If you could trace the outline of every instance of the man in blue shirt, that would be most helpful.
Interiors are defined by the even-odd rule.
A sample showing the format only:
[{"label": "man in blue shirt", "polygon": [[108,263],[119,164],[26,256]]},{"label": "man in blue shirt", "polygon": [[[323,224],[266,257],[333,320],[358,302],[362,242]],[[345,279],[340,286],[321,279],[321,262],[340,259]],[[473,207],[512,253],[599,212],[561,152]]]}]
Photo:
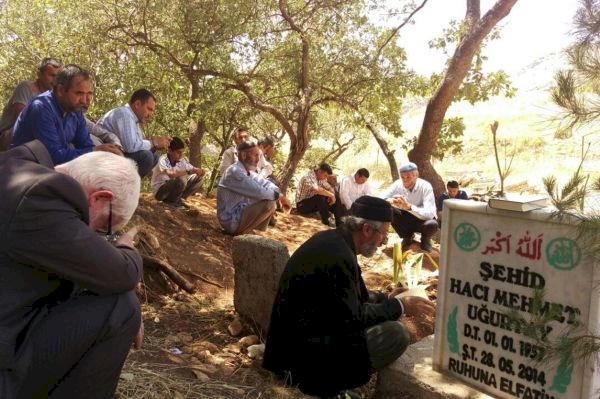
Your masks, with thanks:
[{"label": "man in blue shirt", "polygon": [[111,152],[121,155],[120,149],[113,144],[103,144],[95,147],[88,133],[82,109],[88,103],[88,99],[92,94],[92,86],[90,74],[85,70],[73,64],[64,67],[57,75],[54,81],[52,90],[44,93],[33,99],[19,116],[15,125],[12,139],[11,148],[37,139],[42,142],[50,154],[54,164],[62,164],[93,150],[102,150]]},{"label": "man in blue shirt", "polygon": [[171,137],[159,136],[150,139],[146,139],[139,125],[148,121],[153,117],[156,107],[156,99],[152,93],[146,89],[142,88],[135,91],[132,95],[128,104],[111,110],[100,119],[97,124],[101,127],[117,135],[121,142],[125,157],[132,159],[138,164],[138,173],[142,178],[150,174],[153,168],[158,162],[158,157],[155,152],[158,150],[166,150],[170,143]]},{"label": "man in blue shirt", "polygon": [[222,227],[228,234],[237,235],[250,233],[254,229],[265,231],[272,216],[276,210],[276,201],[280,200],[284,210],[289,210],[290,204],[286,197],[282,195],[279,188],[273,183],[256,173],[256,169],[261,152],[254,141],[243,142],[237,146],[238,161],[227,168],[219,183],[217,190],[217,217]]}]

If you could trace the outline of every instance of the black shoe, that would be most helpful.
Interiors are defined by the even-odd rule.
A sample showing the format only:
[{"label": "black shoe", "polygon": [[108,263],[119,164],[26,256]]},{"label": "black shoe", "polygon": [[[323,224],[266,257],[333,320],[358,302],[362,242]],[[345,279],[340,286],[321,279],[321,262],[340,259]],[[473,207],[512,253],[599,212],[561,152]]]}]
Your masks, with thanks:
[{"label": "black shoe", "polygon": [[271,225],[272,227],[276,225],[276,220],[275,216],[272,216],[269,221],[268,223],[270,227]]},{"label": "black shoe", "polygon": [[163,201],[164,204],[171,208],[176,209],[182,210],[188,208],[189,206],[180,201]]},{"label": "black shoe", "polygon": [[413,239],[413,235],[406,237],[400,237],[402,238],[401,247],[402,251],[404,252],[408,250],[409,250],[411,243],[412,245]]},{"label": "black shoe", "polygon": [[433,248],[432,247],[431,242],[428,238],[427,240],[422,240],[421,244],[420,245],[421,249],[426,252],[429,253],[431,252]]}]

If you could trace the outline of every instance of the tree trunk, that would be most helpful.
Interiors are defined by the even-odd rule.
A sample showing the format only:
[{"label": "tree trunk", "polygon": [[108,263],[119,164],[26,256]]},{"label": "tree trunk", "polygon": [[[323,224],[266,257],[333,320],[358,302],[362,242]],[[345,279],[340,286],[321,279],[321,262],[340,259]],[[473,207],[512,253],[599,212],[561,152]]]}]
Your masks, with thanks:
[{"label": "tree trunk", "polygon": [[381,149],[383,154],[387,160],[390,167],[390,171],[392,179],[392,181],[399,179],[399,172],[397,164],[394,155],[395,151],[389,149],[387,142],[385,140],[380,134],[376,127],[369,123],[367,123],[366,126],[373,136]]},{"label": "tree trunk", "polygon": [[189,137],[189,141],[190,155],[189,159],[191,164],[200,168],[202,164],[202,141],[203,137],[206,132],[206,125],[204,119],[197,121],[196,127]]},{"label": "tree trunk", "polygon": [[[285,195],[290,182],[294,175],[298,164],[308,149],[310,140],[308,133],[308,116],[310,112],[306,111],[299,118],[296,132],[290,132],[288,128],[286,130],[290,139],[290,147],[288,156],[286,162],[278,176],[278,180],[280,183],[280,188]],[[291,124],[287,126],[291,128]]]},{"label": "tree trunk", "polygon": [[435,170],[431,162],[431,157],[439,136],[444,118],[447,111],[470,68],[474,55],[479,50],[483,40],[497,24],[501,20],[508,15],[514,5],[519,0],[497,0],[493,7],[480,19],[480,0],[467,0],[467,11],[465,17],[465,22],[468,28],[467,32],[457,47],[449,63],[440,85],[428,103],[419,137],[414,147],[408,154],[409,159],[418,165],[421,177],[429,181],[433,186],[436,197],[445,190],[445,185],[443,180]]}]

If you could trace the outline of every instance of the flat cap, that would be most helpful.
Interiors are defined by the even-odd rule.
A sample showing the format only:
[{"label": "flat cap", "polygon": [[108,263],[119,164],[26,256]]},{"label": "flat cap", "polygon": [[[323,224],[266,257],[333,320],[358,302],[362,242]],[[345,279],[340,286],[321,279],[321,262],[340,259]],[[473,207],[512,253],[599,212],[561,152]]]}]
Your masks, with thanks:
[{"label": "flat cap", "polygon": [[417,166],[416,164],[412,162],[409,162],[402,165],[399,170],[400,173],[410,172],[418,170]]},{"label": "flat cap", "polygon": [[383,199],[371,196],[364,195],[355,200],[351,207],[350,212],[354,216],[373,221],[390,222],[392,221],[393,216],[391,204],[387,201]]}]

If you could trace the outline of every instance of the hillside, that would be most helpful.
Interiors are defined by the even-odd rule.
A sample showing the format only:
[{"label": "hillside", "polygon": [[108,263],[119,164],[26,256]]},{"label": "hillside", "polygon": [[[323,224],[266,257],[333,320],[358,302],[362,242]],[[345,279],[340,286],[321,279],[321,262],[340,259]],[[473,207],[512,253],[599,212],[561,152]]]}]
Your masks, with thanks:
[{"label": "hillside", "polygon": [[[142,350],[131,352],[126,362],[118,390],[118,398],[152,399],[181,398],[264,398],[269,399],[310,398],[291,388],[287,388],[262,368],[260,359],[250,359],[246,347],[261,338],[254,337],[252,328],[239,320],[233,307],[234,270],[230,251],[233,237],[223,233],[216,219],[216,201],[212,198],[193,197],[187,200],[191,210],[175,210],[155,201],[150,194],[142,194],[133,222],[141,227],[137,245],[140,251],[170,265],[193,285],[195,292],[190,294],[175,286],[152,268],[145,269],[144,286],[138,293],[143,303],[143,318],[145,325],[145,338]],[[278,213],[276,226],[258,234],[284,242],[291,253],[310,236],[326,227],[316,220],[294,215]],[[389,243],[372,258],[359,257],[366,283],[371,289],[386,290],[391,288],[392,260],[392,247],[398,240],[394,233]],[[409,320],[405,320],[415,338],[431,334]],[[230,328],[241,330],[232,335]],[[439,254],[435,250],[433,256],[438,261]],[[371,386],[364,389],[368,397]],[[427,263],[423,267],[433,268]]]},{"label": "hillside", "polygon": [[[538,190],[542,189],[542,178],[551,174],[555,175],[564,181],[577,167],[581,159],[582,139],[595,145],[594,127],[577,131],[573,137],[565,139],[555,139],[556,120],[561,111],[551,102],[550,94],[556,72],[567,65],[559,53],[553,53],[539,59],[512,75],[511,79],[517,91],[513,98],[495,97],[486,102],[473,105],[463,102],[452,104],[445,117],[462,117],[466,126],[463,142],[463,152],[457,156],[448,155],[441,161],[434,161],[435,168],[444,180],[475,175],[484,180],[498,181],[498,173],[493,152],[492,137],[489,126],[494,120],[499,122],[498,136],[501,144],[501,165],[509,164],[513,152],[515,153],[507,183],[516,186],[526,184]],[[336,162],[342,173],[350,174],[358,167],[363,166],[374,172],[373,179],[379,185],[384,186],[389,183],[389,166],[373,141],[365,150],[361,148],[360,153],[369,155],[361,157],[361,164],[357,166],[355,157],[356,149],[345,154]],[[427,99],[415,98],[406,101],[401,122],[406,137],[399,139],[390,139],[390,147],[396,150],[396,160],[400,163],[406,161],[406,151],[403,147],[406,141],[418,136],[423,119]],[[599,155],[591,151],[584,164],[583,170],[594,174],[600,172]],[[467,186],[467,192],[473,192]]]}]

